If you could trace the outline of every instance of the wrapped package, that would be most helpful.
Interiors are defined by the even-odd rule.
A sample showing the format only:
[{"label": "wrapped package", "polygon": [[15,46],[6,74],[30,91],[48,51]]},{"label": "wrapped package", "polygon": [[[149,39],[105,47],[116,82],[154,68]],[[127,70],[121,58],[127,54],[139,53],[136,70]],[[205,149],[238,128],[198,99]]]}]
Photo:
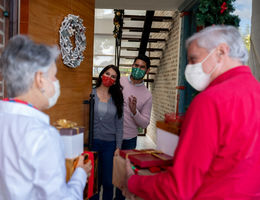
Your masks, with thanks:
[{"label": "wrapped package", "polygon": [[72,159],[78,156],[83,152],[84,146],[84,128],[80,127],[75,127],[73,128],[63,128],[59,129],[60,133],[62,139],[64,144],[65,158]]},{"label": "wrapped package", "polygon": [[59,131],[64,144],[65,158],[69,159],[73,159],[80,155],[83,151],[84,147],[84,127],[80,127],[74,122],[69,121],[64,119],[59,119],[55,124],[55,126]]},{"label": "wrapped package", "polygon": [[120,150],[120,156],[122,156],[124,158],[128,157],[131,162],[136,166],[140,167],[141,168],[146,168],[162,166],[167,166],[172,165],[173,159],[173,157],[163,153],[157,150],[151,149],[145,149],[143,150]]}]

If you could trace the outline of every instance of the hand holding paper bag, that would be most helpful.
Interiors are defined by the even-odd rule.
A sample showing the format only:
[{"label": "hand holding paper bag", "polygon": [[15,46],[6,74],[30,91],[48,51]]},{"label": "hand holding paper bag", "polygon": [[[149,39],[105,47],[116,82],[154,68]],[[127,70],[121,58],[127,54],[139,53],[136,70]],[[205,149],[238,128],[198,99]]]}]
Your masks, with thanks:
[{"label": "hand holding paper bag", "polygon": [[77,167],[79,167],[83,168],[87,175],[87,177],[90,177],[91,173],[92,166],[91,161],[92,160],[88,160],[86,163],[84,160],[85,157],[83,156],[79,156],[78,163],[77,162]]}]

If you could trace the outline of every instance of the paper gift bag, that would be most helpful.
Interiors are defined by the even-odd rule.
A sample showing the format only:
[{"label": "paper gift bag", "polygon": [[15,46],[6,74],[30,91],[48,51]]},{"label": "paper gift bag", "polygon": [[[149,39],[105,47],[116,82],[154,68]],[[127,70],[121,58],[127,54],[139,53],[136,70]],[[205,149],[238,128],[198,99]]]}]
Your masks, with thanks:
[{"label": "paper gift bag", "polygon": [[[88,162],[88,160],[91,160],[92,166],[91,174],[89,178],[88,176],[88,180],[85,188],[83,194],[84,199],[88,199],[92,196],[98,192],[98,164],[97,153],[95,152],[90,152],[86,151],[84,152],[85,158],[86,158],[84,162]],[[66,159],[66,181],[68,182],[73,174],[76,168],[79,157],[72,159]]]},{"label": "paper gift bag", "polygon": [[[129,199],[131,196],[131,199],[139,200],[142,198],[138,197],[134,197],[134,195],[129,192],[127,188],[127,184],[126,165],[125,160],[123,157],[119,156],[114,156],[113,165],[113,176],[112,181],[113,185],[121,190],[124,190],[126,193],[126,195]],[[146,169],[142,169],[137,172],[138,175],[153,175],[156,173],[152,173],[148,170]]]}]

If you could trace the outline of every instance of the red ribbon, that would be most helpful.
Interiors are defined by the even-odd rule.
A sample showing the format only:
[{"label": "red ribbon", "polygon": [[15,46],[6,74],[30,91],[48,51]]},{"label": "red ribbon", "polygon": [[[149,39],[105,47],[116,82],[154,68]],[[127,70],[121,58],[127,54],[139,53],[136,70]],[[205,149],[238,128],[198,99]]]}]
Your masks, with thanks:
[{"label": "red ribbon", "polygon": [[221,13],[222,15],[224,11],[227,10],[228,6],[227,8],[227,4],[228,3],[224,2],[223,3],[221,6],[220,14]]},{"label": "red ribbon", "polygon": [[93,152],[88,151],[84,151],[82,154],[82,155],[87,154],[88,154],[88,159],[91,160],[92,167],[91,172],[91,174],[89,178],[88,176],[88,181],[87,196],[88,199],[94,195],[93,191],[94,187],[94,156]]}]

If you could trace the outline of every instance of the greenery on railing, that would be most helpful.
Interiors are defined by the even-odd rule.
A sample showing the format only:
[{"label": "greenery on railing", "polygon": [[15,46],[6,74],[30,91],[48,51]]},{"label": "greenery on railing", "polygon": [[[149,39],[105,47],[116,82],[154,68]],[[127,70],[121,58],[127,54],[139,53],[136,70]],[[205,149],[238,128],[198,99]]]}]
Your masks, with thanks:
[{"label": "greenery on railing", "polygon": [[235,10],[233,3],[237,0],[200,0],[200,2],[198,8],[196,12],[196,18],[197,26],[205,26],[203,27],[209,26],[215,24],[221,24],[232,25],[238,27],[239,25],[240,20],[238,16],[232,14]]},{"label": "greenery on railing", "polygon": [[119,67],[120,56],[121,48],[122,29],[123,25],[123,20],[124,10],[118,9],[114,9],[114,17],[113,21],[114,25],[114,29],[113,33],[115,40],[115,65]]},{"label": "greenery on railing", "polygon": [[116,9],[114,9],[114,13],[115,15],[113,20],[114,28],[113,34],[115,38],[121,39],[122,35],[123,20],[124,10]]}]

